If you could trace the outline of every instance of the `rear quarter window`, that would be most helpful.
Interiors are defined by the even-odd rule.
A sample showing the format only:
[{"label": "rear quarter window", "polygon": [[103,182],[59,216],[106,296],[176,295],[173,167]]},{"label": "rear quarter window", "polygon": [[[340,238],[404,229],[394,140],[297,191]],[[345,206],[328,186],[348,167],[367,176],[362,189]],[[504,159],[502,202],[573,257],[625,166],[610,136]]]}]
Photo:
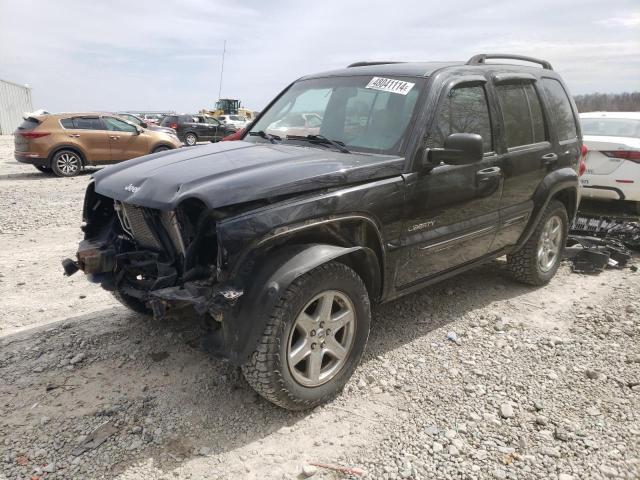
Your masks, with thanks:
[{"label": "rear quarter window", "polygon": [[65,118],[60,120],[60,124],[61,124],[63,128],[68,129],[73,129],[74,127],[73,119],[69,118]]},{"label": "rear quarter window", "polygon": [[178,117],[176,116],[167,116],[163,118],[161,122],[161,125],[167,125],[170,123],[175,123],[178,121]]},{"label": "rear quarter window", "polygon": [[18,130],[23,131],[28,131],[32,130],[37,127],[40,123],[37,119],[31,118],[27,118],[19,125]]},{"label": "rear quarter window", "polygon": [[567,94],[562,85],[558,80],[549,78],[543,78],[542,83],[547,97],[550,116],[557,131],[559,141],[575,139],[577,135],[576,120]]}]

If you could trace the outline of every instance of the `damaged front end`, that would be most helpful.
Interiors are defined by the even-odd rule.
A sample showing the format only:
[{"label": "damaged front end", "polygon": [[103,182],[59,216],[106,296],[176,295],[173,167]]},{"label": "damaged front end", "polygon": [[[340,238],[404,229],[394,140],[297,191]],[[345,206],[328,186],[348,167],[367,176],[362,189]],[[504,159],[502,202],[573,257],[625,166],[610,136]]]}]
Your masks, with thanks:
[{"label": "damaged front end", "polygon": [[173,210],[167,211],[148,208],[111,199],[97,193],[92,182],[85,196],[82,228],[86,236],[80,243],[75,260],[65,259],[63,265],[67,276],[81,269],[92,282],[99,283],[105,290],[117,291],[119,298],[135,300],[146,307],[157,320],[178,311],[189,311],[206,320],[213,329],[220,329],[222,321],[242,295],[242,289],[230,282],[218,283],[220,256],[216,228],[217,212],[207,209],[203,202],[189,198]]}]

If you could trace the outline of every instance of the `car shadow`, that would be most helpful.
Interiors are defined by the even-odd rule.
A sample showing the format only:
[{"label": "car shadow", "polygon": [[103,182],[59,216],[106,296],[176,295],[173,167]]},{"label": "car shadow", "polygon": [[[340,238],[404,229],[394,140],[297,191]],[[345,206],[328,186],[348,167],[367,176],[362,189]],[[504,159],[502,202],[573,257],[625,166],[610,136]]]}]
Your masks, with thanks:
[{"label": "car shadow", "polygon": [[52,173],[44,173],[39,171],[34,168],[34,172],[19,172],[0,175],[0,180],[29,180],[44,181],[49,180],[58,181],[63,178],[81,178],[90,176],[100,169],[98,168],[84,168],[79,174],[74,177],[58,177]]},{"label": "car shadow", "polygon": [[[142,425],[151,433],[139,451],[123,450],[120,454],[126,459],[113,470],[112,475],[148,458],[165,470],[170,470],[196,456],[199,448],[205,446],[208,453],[221,454],[261,439],[308,416],[311,412],[289,412],[275,406],[258,396],[245,382],[239,369],[220,359],[213,358],[201,348],[199,339],[203,332],[202,325],[196,319],[172,318],[160,323],[122,308],[115,307],[34,328],[0,338],[0,378],[8,379],[0,392],[5,399],[0,407],[6,428],[13,431],[13,436],[26,436],[34,426],[24,419],[45,415],[53,420],[49,432],[61,437],[73,429],[78,430],[77,424],[94,425],[96,416],[113,421],[118,427],[117,442],[128,443],[132,426]],[[501,275],[499,264],[494,262],[408,296],[374,308],[372,326],[367,350],[352,382],[365,375],[370,361],[499,300],[513,299],[530,292],[532,288],[512,283]],[[59,453],[70,462],[75,444],[70,440]],[[68,360],[80,353],[85,357],[72,367]],[[41,413],[31,410],[35,404],[41,405]],[[465,295],[465,302],[455,300]]]}]

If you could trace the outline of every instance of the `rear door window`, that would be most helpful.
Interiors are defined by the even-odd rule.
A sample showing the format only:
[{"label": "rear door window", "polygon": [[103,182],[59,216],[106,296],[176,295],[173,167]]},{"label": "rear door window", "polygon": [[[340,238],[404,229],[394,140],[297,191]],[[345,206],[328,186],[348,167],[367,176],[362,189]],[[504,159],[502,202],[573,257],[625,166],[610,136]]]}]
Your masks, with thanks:
[{"label": "rear door window", "polygon": [[547,97],[549,104],[549,109],[551,117],[557,131],[559,141],[575,139],[577,135],[576,120],[567,94],[562,85],[557,79],[545,78],[542,81]]},{"label": "rear door window", "polygon": [[493,151],[492,131],[489,111],[484,86],[462,86],[453,89],[439,105],[436,122],[429,137],[428,144],[429,148],[443,148],[445,139],[452,133],[472,133],[480,135],[483,140],[484,151],[489,152]]},{"label": "rear door window", "polygon": [[103,117],[105,123],[108,130],[111,131],[132,132],[130,133],[136,132],[136,128],[135,126],[116,118],[110,117]]},{"label": "rear door window", "polygon": [[532,83],[515,84],[497,85],[496,90],[501,108],[505,131],[505,137],[508,148],[534,144],[547,140],[546,130],[539,97]]},{"label": "rear door window", "polygon": [[74,117],[73,120],[73,125],[75,129],[90,130],[104,130],[102,123],[99,118],[95,117]]}]

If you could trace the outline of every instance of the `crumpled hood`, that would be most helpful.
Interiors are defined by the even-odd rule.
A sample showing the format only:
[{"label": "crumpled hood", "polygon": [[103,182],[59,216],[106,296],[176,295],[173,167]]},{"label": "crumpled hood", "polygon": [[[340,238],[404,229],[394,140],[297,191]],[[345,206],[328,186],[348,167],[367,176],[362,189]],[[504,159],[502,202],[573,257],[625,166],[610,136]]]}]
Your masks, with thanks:
[{"label": "crumpled hood", "polygon": [[295,193],[338,186],[397,175],[402,172],[404,161],[402,157],[362,154],[345,154],[322,148],[310,148],[281,144],[252,143],[241,141],[232,141],[162,152],[137,158],[104,168],[94,175],[96,193],[124,202],[164,210],[174,209],[185,198],[199,198],[210,208],[214,208]]}]

